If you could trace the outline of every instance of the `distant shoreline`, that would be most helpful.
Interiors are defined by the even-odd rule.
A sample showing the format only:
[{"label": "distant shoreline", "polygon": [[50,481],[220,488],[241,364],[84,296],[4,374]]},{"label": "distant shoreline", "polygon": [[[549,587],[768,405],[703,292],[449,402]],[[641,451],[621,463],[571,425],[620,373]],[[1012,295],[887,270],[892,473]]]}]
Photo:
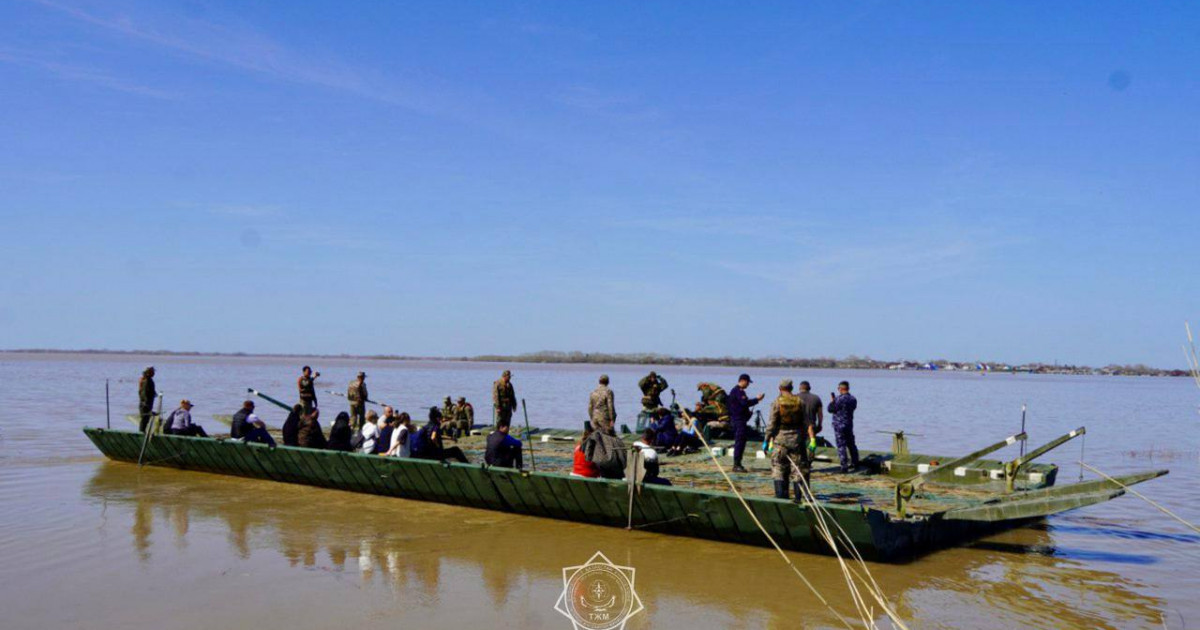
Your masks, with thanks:
[{"label": "distant shoreline", "polygon": [[0,354],[65,354],[132,356],[266,358],[290,358],[470,362],[513,363],[635,365],[753,367],[804,369],[950,371],[1049,374],[1149,376],[1191,376],[1186,370],[1153,368],[1145,365],[1110,365],[1099,368],[1085,366],[1032,363],[1017,365],[985,361],[954,361],[940,360],[922,361],[902,360],[888,361],[852,356],[844,358],[732,357],[677,357],[652,353],[640,354],[596,353],[547,351],[515,355],[485,355],[457,357],[394,355],[315,354],[222,352],[155,350],[119,350],[97,349],[70,350],[56,349],[0,349]]}]

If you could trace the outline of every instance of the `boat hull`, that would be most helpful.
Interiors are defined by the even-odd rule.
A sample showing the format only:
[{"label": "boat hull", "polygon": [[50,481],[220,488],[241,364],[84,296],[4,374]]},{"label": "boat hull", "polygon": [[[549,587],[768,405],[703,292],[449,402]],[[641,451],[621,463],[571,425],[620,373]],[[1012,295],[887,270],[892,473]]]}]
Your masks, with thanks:
[{"label": "boat hull", "polygon": [[[143,459],[144,464],[320,487],[623,528],[629,526],[629,485],[622,482],[463,464],[292,447],[273,447],[219,439],[160,435],[148,441]],[[762,546],[771,545],[734,494],[670,486],[645,485],[634,495],[632,521],[634,529],[708,540]],[[884,512],[855,505],[826,504],[826,509],[865,558],[878,561],[905,561],[923,553],[1021,524],[1027,520],[988,523],[944,520],[937,515],[915,520],[895,520]],[[780,499],[746,496],[746,501],[759,521],[783,549],[830,555],[829,546],[819,537],[815,515],[808,507]],[[137,432],[87,428],[84,432],[105,456],[116,461],[138,463],[144,435]]]}]

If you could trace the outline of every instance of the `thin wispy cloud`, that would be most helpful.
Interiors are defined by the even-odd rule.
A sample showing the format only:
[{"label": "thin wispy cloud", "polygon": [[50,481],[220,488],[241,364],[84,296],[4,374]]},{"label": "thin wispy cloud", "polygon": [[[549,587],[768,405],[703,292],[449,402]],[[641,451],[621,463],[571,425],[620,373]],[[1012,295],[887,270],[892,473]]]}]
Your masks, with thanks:
[{"label": "thin wispy cloud", "polygon": [[429,100],[428,96],[402,90],[389,81],[358,68],[316,55],[295,50],[247,26],[233,21],[219,22],[183,16],[172,16],[168,20],[122,14],[102,14],[51,0],[33,0],[39,5],[59,12],[71,18],[135,41],[160,47],[207,62],[224,65],[277,80],[332,89],[423,112],[439,111],[440,105]]},{"label": "thin wispy cloud", "polygon": [[174,92],[145,85],[93,68],[74,65],[32,54],[0,49],[0,62],[47,72],[65,80],[95,85],[103,88],[154,99],[171,100],[178,100],[181,96]]}]

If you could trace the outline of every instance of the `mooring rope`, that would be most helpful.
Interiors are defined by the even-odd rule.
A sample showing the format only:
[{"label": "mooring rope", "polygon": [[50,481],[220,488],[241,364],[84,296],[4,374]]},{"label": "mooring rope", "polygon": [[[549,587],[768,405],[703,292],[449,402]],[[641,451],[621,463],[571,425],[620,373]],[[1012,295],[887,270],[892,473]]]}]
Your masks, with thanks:
[{"label": "mooring rope", "polygon": [[[734,482],[724,470],[701,431],[696,431],[695,435],[699,438],[716,466],[738,499],[749,514],[752,520],[787,564],[818,599],[824,605],[849,629],[853,628],[848,621],[825,599],[811,582],[795,565],[759,520],[744,498]],[[682,415],[691,422],[690,417],[685,410]]]},{"label": "mooring rope", "polygon": [[1141,499],[1196,532],[1200,534],[1200,528],[1175,514],[1169,510],[1133,489],[1099,470],[1091,466],[1080,461],[1080,465],[1116,484],[1128,492]]},{"label": "mooring rope", "polygon": [[848,571],[860,580],[896,626],[902,629],[907,630],[907,627],[891,607],[883,593],[883,591],[868,568],[863,557],[840,524],[817,499],[815,493],[800,471],[793,458],[787,458],[792,467],[796,472],[804,492],[804,498],[818,515],[818,522],[827,542],[841,561],[841,557],[834,538],[825,521],[832,522],[839,532],[844,545],[850,552],[853,558],[858,561],[866,578],[853,567],[842,564],[844,572]]}]

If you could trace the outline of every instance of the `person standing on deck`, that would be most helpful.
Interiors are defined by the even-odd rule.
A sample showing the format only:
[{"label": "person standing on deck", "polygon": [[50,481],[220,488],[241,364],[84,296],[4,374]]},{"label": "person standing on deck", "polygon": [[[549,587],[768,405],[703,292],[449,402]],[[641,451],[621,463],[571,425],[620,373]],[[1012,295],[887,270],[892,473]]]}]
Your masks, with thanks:
[{"label": "person standing on deck", "polygon": [[661,394],[669,388],[668,382],[652,370],[648,375],[644,377],[639,381],[638,385],[643,394],[641,401],[643,406],[643,410],[647,412],[654,412],[660,407],[662,407]]},{"label": "person standing on deck", "polygon": [[727,398],[727,403],[731,426],[734,432],[733,471],[741,473],[747,472],[742,463],[747,440],[748,424],[752,414],[752,408],[764,399],[765,394],[761,394],[756,398],[749,398],[744,389],[753,383],[748,374],[741,374],[738,379],[737,385],[732,388]]},{"label": "person standing on deck", "polygon": [[321,377],[319,372],[314,373],[310,366],[304,366],[302,369],[302,374],[298,379],[297,383],[300,402],[305,415],[317,408],[318,404],[317,398],[315,392],[315,379]]},{"label": "person standing on deck", "polygon": [[[800,397],[793,394],[793,384],[791,379],[782,379],[779,388],[779,397],[772,403],[767,431],[767,440],[774,439],[774,449],[771,460],[772,474],[776,498],[788,499],[789,490],[788,483],[795,471],[793,465],[798,468],[805,484],[809,484],[812,456],[815,451],[815,436],[812,425],[805,422],[804,408]],[[798,479],[795,483],[796,500],[800,501],[803,496]]]},{"label": "person standing on deck", "polygon": [[349,417],[351,429],[355,431],[360,430],[365,419],[365,410],[367,401],[369,396],[365,380],[366,376],[365,372],[360,371],[355,380],[351,381],[348,387],[346,396],[349,402]]},{"label": "person standing on deck", "polygon": [[242,408],[233,414],[230,427],[230,437],[233,439],[243,439],[252,428],[250,417],[254,414],[255,405],[253,401],[247,400],[243,402]]},{"label": "person standing on deck", "polygon": [[156,373],[155,368],[151,366],[145,369],[139,382],[139,413],[140,417],[139,428],[140,432],[145,433],[150,423],[153,412],[154,401],[158,396],[155,383],[153,379]]},{"label": "person standing on deck", "polygon": [[830,394],[831,400],[828,406],[828,411],[832,416],[832,424],[835,434],[839,457],[841,472],[847,473],[859,466],[859,455],[855,440],[853,422],[854,416],[857,406],[857,399],[849,393],[849,385],[848,381],[841,381],[838,387],[838,394]]},{"label": "person standing on deck", "polygon": [[517,400],[511,380],[511,374],[510,370],[505,370],[499,380],[495,381],[493,388],[493,401],[496,427],[511,424],[511,418],[517,407]]},{"label": "person standing on deck", "polygon": [[823,427],[823,412],[824,406],[819,396],[811,393],[811,384],[807,381],[802,381],[799,385],[799,396],[804,404],[805,418],[806,423],[811,424],[814,430],[814,434],[819,434]]},{"label": "person standing on deck", "polygon": [[589,395],[588,414],[594,430],[610,434],[614,432],[616,417],[614,394],[608,385],[609,381],[608,375],[600,375],[598,387]]}]

